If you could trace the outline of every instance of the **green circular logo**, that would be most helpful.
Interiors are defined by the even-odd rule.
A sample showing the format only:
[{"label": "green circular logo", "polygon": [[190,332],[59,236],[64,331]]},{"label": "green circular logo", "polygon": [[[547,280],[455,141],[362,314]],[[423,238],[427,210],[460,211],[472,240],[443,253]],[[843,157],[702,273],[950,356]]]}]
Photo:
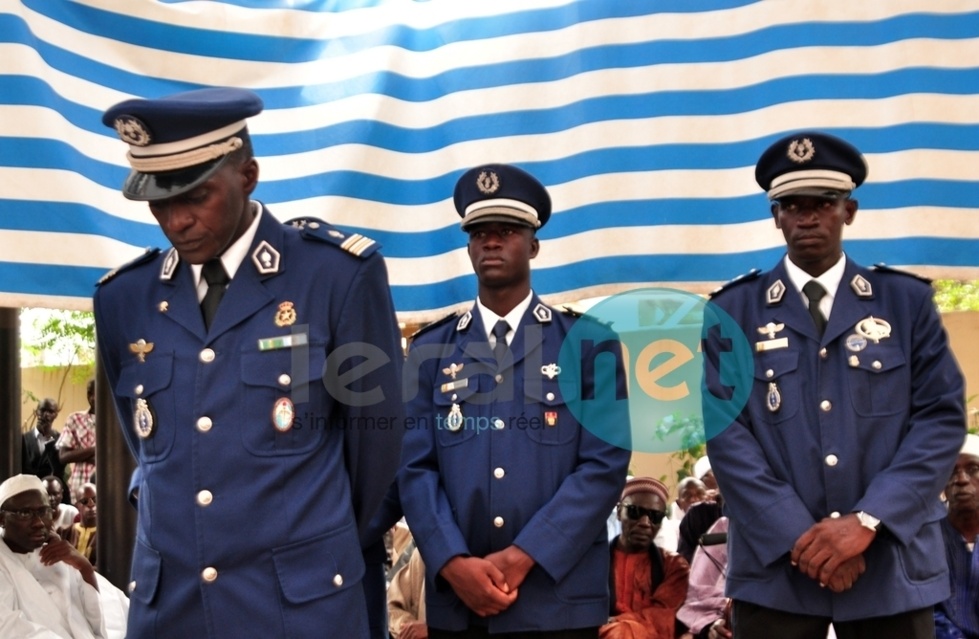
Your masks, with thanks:
[{"label": "green circular logo", "polygon": [[[753,380],[753,361],[751,347],[743,331],[729,315],[699,295],[671,289],[647,288],[612,296],[594,305],[571,329],[560,352],[559,365],[564,372],[558,380],[572,412],[585,428],[604,441],[635,451],[657,453],[686,450],[705,442],[731,423],[747,402]],[[621,353],[625,380],[616,379],[616,358]],[[705,369],[703,343],[710,343],[708,351],[715,360]],[[616,389],[627,388],[627,397]]]}]

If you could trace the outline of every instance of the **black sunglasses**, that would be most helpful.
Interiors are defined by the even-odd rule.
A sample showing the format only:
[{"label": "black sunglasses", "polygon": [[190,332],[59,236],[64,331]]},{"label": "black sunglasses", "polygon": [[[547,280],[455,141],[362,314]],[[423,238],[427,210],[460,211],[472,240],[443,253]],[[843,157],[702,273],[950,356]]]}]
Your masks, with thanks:
[{"label": "black sunglasses", "polygon": [[653,510],[640,507],[632,504],[624,505],[624,507],[626,514],[630,520],[638,521],[644,516],[648,517],[653,525],[658,525],[662,522],[666,515],[666,511]]}]

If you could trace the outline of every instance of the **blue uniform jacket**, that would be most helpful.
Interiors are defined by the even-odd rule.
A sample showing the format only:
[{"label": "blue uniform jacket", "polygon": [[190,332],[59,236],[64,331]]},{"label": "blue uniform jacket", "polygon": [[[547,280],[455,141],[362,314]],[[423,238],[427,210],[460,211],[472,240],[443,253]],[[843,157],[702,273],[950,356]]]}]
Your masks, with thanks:
[{"label": "blue uniform jacket", "polygon": [[[948,587],[940,521],[946,515],[938,498],[965,435],[964,383],[931,298],[931,286],[913,276],[884,269],[867,270],[848,260],[822,340],[806,307],[787,275],[783,263],[767,274],[746,277],[715,294],[712,303],[730,315],[747,335],[753,361],[747,363],[752,384],[746,407],[728,427],[708,441],[708,453],[730,517],[727,592],[730,597],[781,610],[829,617],[841,621],[888,615],[929,606],[948,597]],[[799,536],[821,519],[864,510],[882,521],[882,528],[865,553],[866,570],[851,589],[836,595],[790,565],[789,553]],[[706,382],[710,393],[722,398],[737,376],[719,377],[717,363],[735,359],[720,353],[729,349],[712,333],[705,342]],[[710,421],[718,416],[705,410],[708,432],[725,425]]]},{"label": "blue uniform jacket", "polygon": [[[100,284],[94,302],[100,352],[125,437],[138,462],[138,525],[133,561],[129,635],[135,637],[367,637],[368,620],[361,581],[364,569],[358,530],[365,528],[394,477],[404,425],[399,383],[403,359],[383,260],[366,239],[346,236],[323,222],[310,223],[302,230],[281,224],[264,209],[251,250],[231,281],[209,331],[205,331],[191,270],[174,252],[151,252]],[[336,381],[328,392],[323,378]]]},{"label": "blue uniform jacket", "polygon": [[[603,333],[615,343],[613,366],[588,368],[578,390],[560,384],[563,375],[573,382],[581,372],[566,368],[556,375],[549,365],[560,363],[559,351],[576,319],[545,306],[535,296],[510,345],[511,357],[498,372],[486,339],[486,332],[476,309],[455,321],[445,322],[415,337],[405,371],[408,402],[403,469],[398,484],[407,521],[426,564],[426,606],[429,626],[447,630],[465,629],[475,618],[437,573],[455,555],[485,556],[515,543],[537,562],[519,589],[517,601],[504,612],[477,623],[487,624],[491,633],[599,626],[607,620],[609,562],[605,522],[622,489],[630,453],[598,438],[580,424],[610,432],[630,432],[621,353],[613,332]],[[579,390],[589,396],[593,390],[596,398],[620,397],[622,401],[584,402],[575,413],[569,404]],[[463,420],[458,430],[451,429],[449,419],[455,405]],[[594,353],[586,349],[582,361],[593,361]]]}]

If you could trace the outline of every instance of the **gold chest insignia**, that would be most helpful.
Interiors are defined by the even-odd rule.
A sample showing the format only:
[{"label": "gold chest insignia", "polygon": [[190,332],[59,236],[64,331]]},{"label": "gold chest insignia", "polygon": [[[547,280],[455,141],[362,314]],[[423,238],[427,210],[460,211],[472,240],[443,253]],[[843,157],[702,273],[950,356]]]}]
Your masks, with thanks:
[{"label": "gold chest insignia", "polygon": [[285,301],[280,304],[276,313],[275,320],[276,326],[283,327],[294,325],[297,317],[293,302]]}]

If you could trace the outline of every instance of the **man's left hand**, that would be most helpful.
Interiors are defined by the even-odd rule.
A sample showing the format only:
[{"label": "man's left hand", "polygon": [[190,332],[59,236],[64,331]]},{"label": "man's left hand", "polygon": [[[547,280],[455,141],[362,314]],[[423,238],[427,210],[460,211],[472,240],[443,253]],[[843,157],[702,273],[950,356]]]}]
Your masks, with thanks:
[{"label": "man's left hand", "polygon": [[826,518],[815,524],[798,539],[791,553],[791,561],[806,575],[822,584],[829,584],[834,575],[843,564],[860,555],[868,548],[875,536],[875,532],[861,525],[855,513],[836,518]]},{"label": "man's left hand", "polygon": [[519,588],[536,561],[524,551],[513,544],[502,550],[488,555],[484,558],[494,564],[506,576],[506,582],[511,589]]}]

